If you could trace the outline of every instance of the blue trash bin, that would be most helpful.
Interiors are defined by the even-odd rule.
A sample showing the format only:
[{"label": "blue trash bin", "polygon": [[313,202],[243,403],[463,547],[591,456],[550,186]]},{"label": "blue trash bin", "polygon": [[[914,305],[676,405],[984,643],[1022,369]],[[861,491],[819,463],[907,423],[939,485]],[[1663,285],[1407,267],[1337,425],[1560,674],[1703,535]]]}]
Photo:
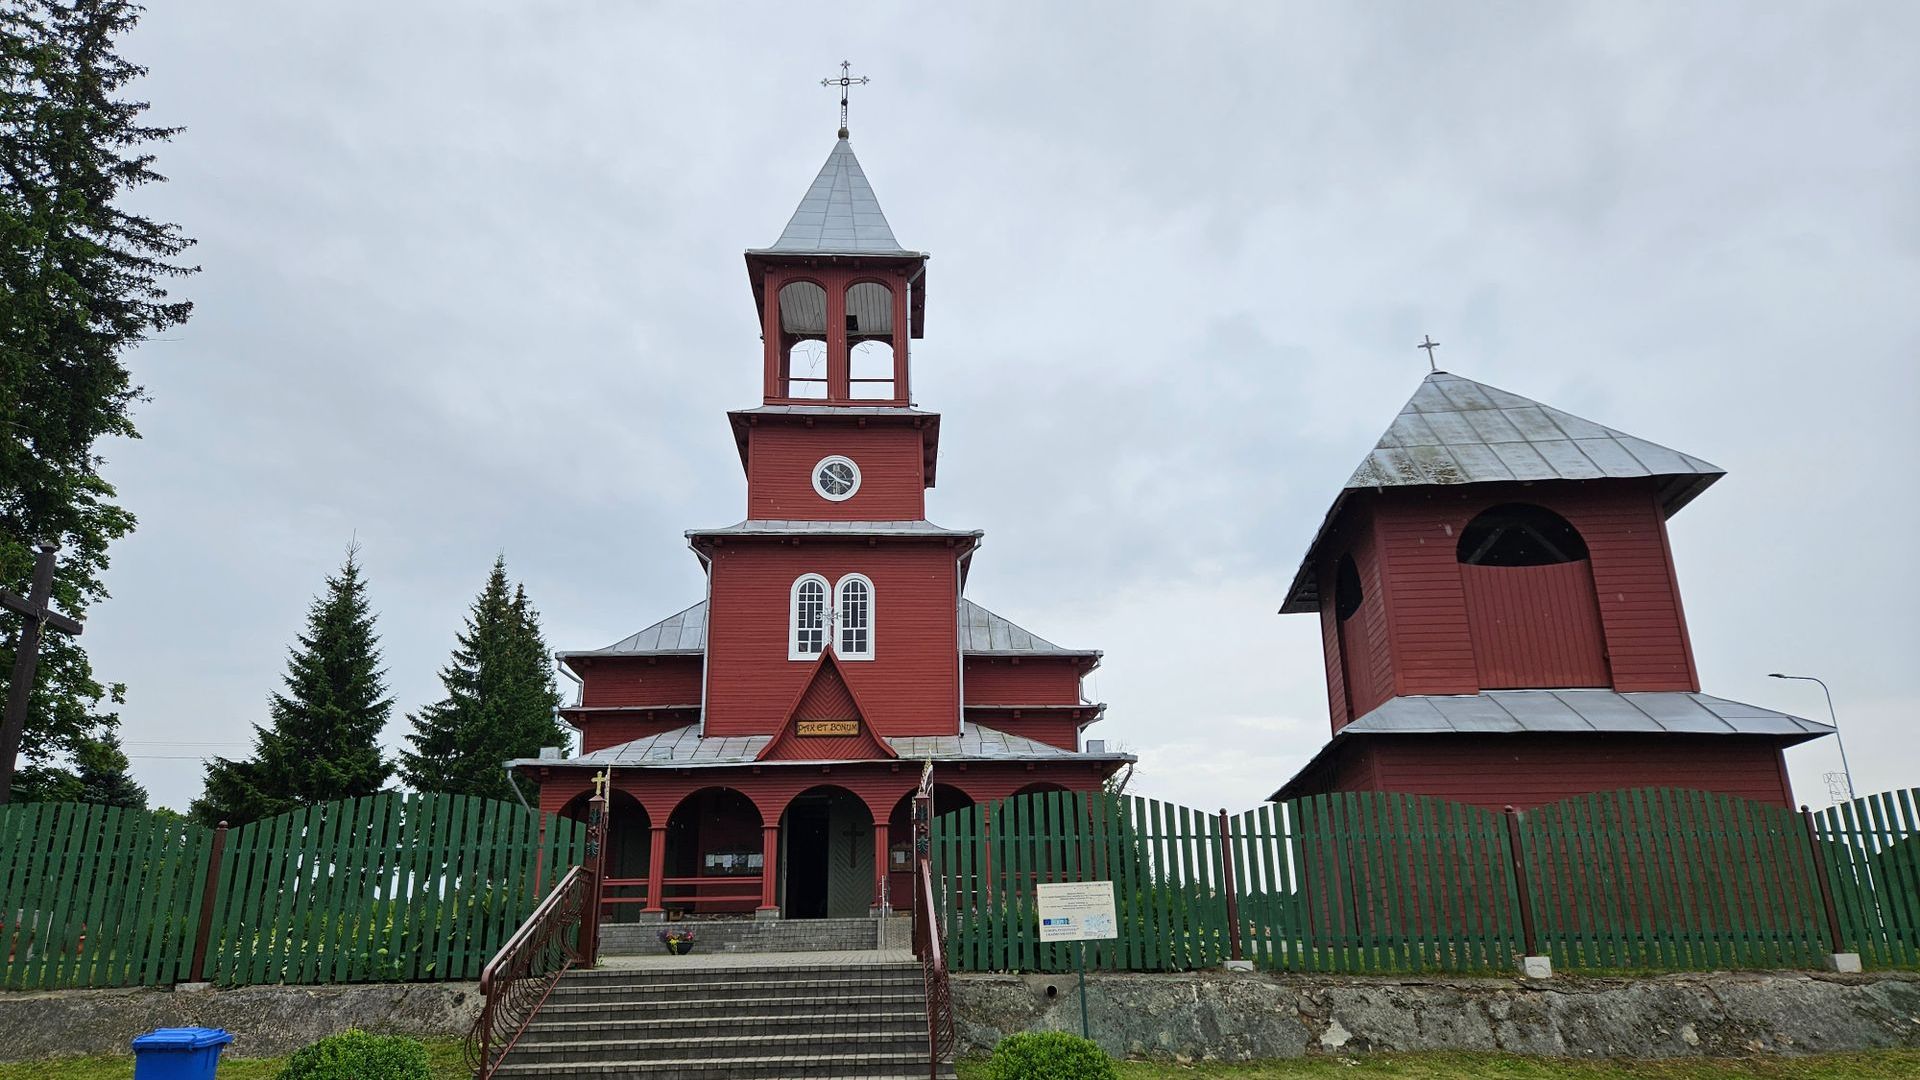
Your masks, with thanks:
[{"label": "blue trash bin", "polygon": [[132,1047],[136,1058],[133,1080],[215,1080],[221,1050],[234,1039],[226,1030],[188,1027],[159,1029],[132,1039]]}]

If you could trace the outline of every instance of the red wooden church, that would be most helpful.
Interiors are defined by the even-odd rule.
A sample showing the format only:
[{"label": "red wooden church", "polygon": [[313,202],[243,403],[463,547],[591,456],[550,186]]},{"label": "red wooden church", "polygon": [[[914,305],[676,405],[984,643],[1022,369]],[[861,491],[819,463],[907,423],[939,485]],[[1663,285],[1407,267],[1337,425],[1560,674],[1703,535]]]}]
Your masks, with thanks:
[{"label": "red wooden church", "polygon": [[748,278],[763,337],[763,404],[728,414],[747,484],[745,520],[685,534],[707,577],[707,598],[605,648],[560,654],[582,683],[579,702],[562,713],[582,734],[579,756],[513,762],[540,784],[542,809],[578,814],[596,774],[611,774],[608,894],[629,911],[753,912],[763,917],[863,916],[909,894],[910,797],[926,761],[934,762],[939,812],[1028,790],[1092,790],[1129,758],[1081,736],[1105,708],[1082,699],[1082,678],[1100,662],[1098,651],[1059,647],[968,600],[964,588],[982,532],[944,528],[927,520],[925,491],[934,485],[941,417],[913,406],[909,344],[924,333],[928,256],[898,244],[844,132],[776,243],[745,253]]},{"label": "red wooden church", "polygon": [[1706,462],[1469,379],[1438,371],[1427,377],[1335,501],[1294,580],[1281,612],[1320,616],[1333,737],[1274,799],[1345,789],[1426,794],[1493,808],[1533,806],[1586,792],[1641,786],[1690,787],[1792,805],[1783,748],[1831,732],[1828,725],[1703,694],[1693,658],[1665,522],[1724,473]]}]

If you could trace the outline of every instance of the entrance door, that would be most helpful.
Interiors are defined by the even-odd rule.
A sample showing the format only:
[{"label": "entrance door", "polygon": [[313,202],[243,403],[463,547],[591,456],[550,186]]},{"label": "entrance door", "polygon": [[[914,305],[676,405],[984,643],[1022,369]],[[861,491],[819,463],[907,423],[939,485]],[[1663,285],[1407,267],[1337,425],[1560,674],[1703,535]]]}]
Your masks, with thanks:
[{"label": "entrance door", "polygon": [[830,802],[821,798],[796,801],[787,812],[785,918],[823,918],[828,916],[830,831]]}]

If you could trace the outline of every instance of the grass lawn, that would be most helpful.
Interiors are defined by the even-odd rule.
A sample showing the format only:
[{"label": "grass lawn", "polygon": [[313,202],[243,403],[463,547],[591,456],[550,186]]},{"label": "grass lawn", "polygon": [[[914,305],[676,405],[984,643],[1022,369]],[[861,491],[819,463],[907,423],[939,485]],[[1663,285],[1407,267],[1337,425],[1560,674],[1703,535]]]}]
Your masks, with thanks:
[{"label": "grass lawn", "polygon": [[[1123,1080],[1158,1080],[1164,1078],[1210,1080],[1318,1080],[1335,1077],[1352,1078],[1391,1077],[1406,1080],[1746,1080],[1852,1080],[1868,1078],[1920,1076],[1920,1051],[1883,1051],[1797,1058],[1699,1059],[1664,1061],[1569,1061],[1496,1054],[1383,1054],[1360,1057],[1329,1057],[1251,1064],[1186,1066],[1143,1062],[1122,1062],[1118,1069]],[[986,1075],[983,1064],[970,1062],[960,1064],[960,1080],[982,1080]],[[0,1080],[12,1080],[1,1072]]]},{"label": "grass lawn", "polygon": [[[133,1058],[128,1056],[54,1059],[20,1063],[0,1063],[0,1080],[130,1080],[133,1074]],[[471,1074],[464,1062],[462,1044],[453,1040],[427,1040],[434,1080],[470,1080]],[[273,1080],[285,1063],[285,1058],[259,1059],[223,1057],[218,1072],[219,1080]]]}]

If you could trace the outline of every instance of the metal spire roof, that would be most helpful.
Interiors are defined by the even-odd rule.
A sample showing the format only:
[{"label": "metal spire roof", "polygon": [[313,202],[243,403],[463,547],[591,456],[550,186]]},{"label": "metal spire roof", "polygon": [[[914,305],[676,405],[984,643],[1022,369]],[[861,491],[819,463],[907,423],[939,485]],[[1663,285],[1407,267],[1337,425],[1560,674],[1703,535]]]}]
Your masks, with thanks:
[{"label": "metal spire roof", "polygon": [[767,252],[793,254],[914,255],[898,244],[848,139],[841,137],[777,241]]},{"label": "metal spire roof", "polygon": [[1428,376],[1346,484],[1346,490],[1407,486],[1468,484],[1485,482],[1644,477],[1689,477],[1668,507],[1669,514],[1725,472],[1717,466],[1508,392],[1442,371]]},{"label": "metal spire roof", "polygon": [[1290,589],[1282,614],[1317,610],[1317,588],[1309,573],[1312,557],[1351,492],[1401,487],[1444,486],[1523,481],[1660,478],[1662,508],[1669,517],[1725,473],[1715,465],[1503,390],[1443,371],[1428,375],[1351,477],[1329,510]]}]

